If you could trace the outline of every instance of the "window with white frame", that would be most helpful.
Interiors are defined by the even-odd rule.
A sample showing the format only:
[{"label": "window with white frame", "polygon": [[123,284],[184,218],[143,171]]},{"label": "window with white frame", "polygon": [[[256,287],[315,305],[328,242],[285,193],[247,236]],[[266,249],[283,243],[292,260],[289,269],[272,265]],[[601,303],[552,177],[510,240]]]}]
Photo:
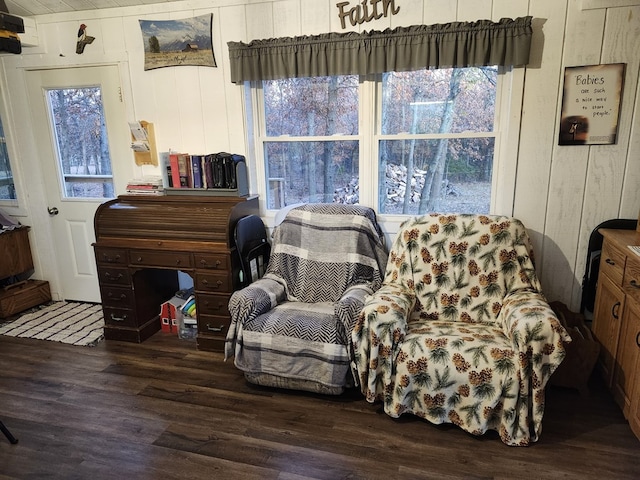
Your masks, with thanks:
[{"label": "window with white frame", "polygon": [[0,121],[0,200],[17,200],[16,191],[7,145],[5,134],[1,118]]},{"label": "window with white frame", "polygon": [[[262,82],[263,118],[260,150],[264,157],[265,177],[268,208],[275,209],[299,202],[326,202],[357,203],[357,186],[359,178],[359,156],[358,117],[359,112],[358,77],[354,75],[346,76],[294,78]],[[353,191],[345,191],[350,185]]]},{"label": "window with white frame", "polygon": [[413,215],[437,211],[441,212],[490,213],[492,207],[494,177],[497,153],[499,89],[501,84],[497,67],[472,67],[468,68],[428,69],[406,72],[390,72],[373,77],[344,76],[295,78],[264,81],[254,88],[256,115],[255,137],[257,157],[263,168],[258,168],[259,192],[265,196],[267,209],[277,209],[300,202],[362,203],[377,207],[379,214]]},{"label": "window with white frame", "polygon": [[376,138],[378,165],[378,207],[381,214],[422,214],[435,211],[444,212],[489,213],[491,200],[491,186],[494,158],[497,81],[497,67],[472,67],[422,70],[407,72],[390,72],[383,74],[380,88],[380,106],[377,112]]}]

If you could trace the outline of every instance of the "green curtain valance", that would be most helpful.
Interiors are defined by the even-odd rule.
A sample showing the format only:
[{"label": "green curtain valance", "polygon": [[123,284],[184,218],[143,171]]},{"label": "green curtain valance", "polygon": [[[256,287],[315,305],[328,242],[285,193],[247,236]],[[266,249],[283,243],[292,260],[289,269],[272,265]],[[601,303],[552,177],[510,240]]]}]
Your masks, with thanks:
[{"label": "green curtain valance", "polygon": [[425,68],[440,68],[494,65],[511,66],[527,65],[529,59],[532,31],[532,16],[513,19],[504,18],[497,22],[482,20],[471,22],[455,22],[446,24],[422,25],[366,32],[329,33],[311,36],[287,37],[252,41],[248,44],[241,42],[228,42],[232,83],[298,77],[327,76],[350,74],[364,75],[392,71],[407,71]]}]

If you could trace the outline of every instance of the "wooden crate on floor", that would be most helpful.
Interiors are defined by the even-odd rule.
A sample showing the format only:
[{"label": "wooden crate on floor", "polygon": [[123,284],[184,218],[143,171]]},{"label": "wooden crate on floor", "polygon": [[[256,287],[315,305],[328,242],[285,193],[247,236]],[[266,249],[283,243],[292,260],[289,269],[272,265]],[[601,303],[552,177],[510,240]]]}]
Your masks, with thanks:
[{"label": "wooden crate on floor", "polygon": [[38,280],[26,280],[0,289],[0,318],[5,318],[36,306],[50,301],[51,297],[49,285],[48,281]]}]

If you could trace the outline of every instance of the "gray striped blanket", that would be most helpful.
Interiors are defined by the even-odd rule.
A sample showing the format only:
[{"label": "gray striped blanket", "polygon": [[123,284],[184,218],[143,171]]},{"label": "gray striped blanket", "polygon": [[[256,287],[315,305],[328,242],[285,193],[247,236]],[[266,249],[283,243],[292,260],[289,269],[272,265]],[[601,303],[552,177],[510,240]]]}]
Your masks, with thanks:
[{"label": "gray striped blanket", "polygon": [[387,252],[373,210],[362,206],[331,204],[308,204],[291,210],[275,231],[269,264],[265,276],[232,296],[229,304],[232,320],[225,347],[225,358],[235,357],[235,365],[253,378],[260,378],[262,384],[287,386],[286,378],[299,388],[327,393],[340,393],[351,380],[351,360],[350,332],[366,297],[380,287],[387,259]]}]

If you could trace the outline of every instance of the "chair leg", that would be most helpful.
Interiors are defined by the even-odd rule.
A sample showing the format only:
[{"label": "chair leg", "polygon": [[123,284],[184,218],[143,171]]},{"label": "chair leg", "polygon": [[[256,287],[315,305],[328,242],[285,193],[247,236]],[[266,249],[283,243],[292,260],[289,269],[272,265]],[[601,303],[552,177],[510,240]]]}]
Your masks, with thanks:
[{"label": "chair leg", "polygon": [[0,431],[2,431],[7,438],[10,443],[13,444],[17,444],[19,440],[15,438],[2,422],[1,420],[0,422]]}]

